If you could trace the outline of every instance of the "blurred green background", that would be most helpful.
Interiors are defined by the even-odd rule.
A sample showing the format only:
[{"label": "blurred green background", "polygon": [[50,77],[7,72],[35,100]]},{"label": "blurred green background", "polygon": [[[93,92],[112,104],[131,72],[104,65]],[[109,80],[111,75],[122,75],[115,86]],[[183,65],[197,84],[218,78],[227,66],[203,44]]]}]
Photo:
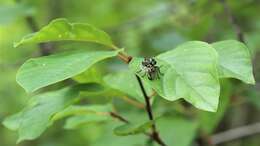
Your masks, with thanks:
[{"label": "blurred green background", "polygon": [[[181,43],[191,40],[199,40],[209,42],[213,42],[228,39],[238,39],[236,27],[240,27],[246,43],[250,50],[254,67],[254,74],[257,82],[255,86],[246,85],[236,80],[223,80],[222,84],[219,111],[214,113],[199,111],[183,101],[168,102],[161,98],[155,101],[155,113],[163,113],[168,116],[159,121],[159,129],[162,136],[166,141],[173,141],[172,145],[178,146],[203,145],[215,134],[230,129],[258,122],[260,121],[260,19],[260,0],[226,0],[225,5],[219,0],[0,0],[0,122],[6,117],[22,109],[30,97],[15,81],[15,76],[18,69],[24,61],[30,58],[58,52],[69,49],[99,49],[98,46],[86,43],[64,42],[47,44],[50,50],[43,51],[36,45],[13,48],[13,42],[20,40],[25,35],[44,26],[56,18],[66,18],[72,22],[86,22],[104,30],[110,34],[118,46],[125,48],[130,55],[139,56],[154,56],[159,53],[169,50]],[[65,131],[62,127],[64,122],[62,120],[48,129],[40,138],[33,141],[23,142],[18,146],[140,146],[135,144],[147,140],[144,136],[117,137],[113,135],[112,129],[115,123],[82,125],[79,129]],[[112,100],[122,114],[131,119],[146,119],[146,115],[135,108],[130,106],[121,99],[117,98]],[[96,68],[95,77],[104,74],[123,70],[127,68],[117,60],[110,60],[110,62],[98,64]],[[225,146],[260,146],[260,134],[219,144]],[[17,134],[0,125],[0,146],[12,146],[16,145]],[[235,23],[230,23],[230,17],[224,8],[226,3],[230,13],[235,19]],[[90,99],[90,101],[105,103],[111,100],[107,97],[105,101],[101,98]],[[48,88],[55,89],[65,85],[65,82]],[[75,79],[84,83],[84,75]],[[118,96],[112,92],[110,96]]]}]

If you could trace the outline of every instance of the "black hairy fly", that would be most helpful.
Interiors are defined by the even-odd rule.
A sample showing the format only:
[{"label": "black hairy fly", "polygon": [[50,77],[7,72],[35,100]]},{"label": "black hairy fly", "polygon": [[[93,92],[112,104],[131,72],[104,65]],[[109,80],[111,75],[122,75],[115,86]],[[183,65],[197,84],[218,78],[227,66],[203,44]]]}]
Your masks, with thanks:
[{"label": "black hairy fly", "polygon": [[147,76],[148,79],[151,80],[160,79],[160,75],[163,75],[160,70],[160,67],[156,65],[157,63],[155,59],[153,58],[144,58],[144,59],[141,64],[141,69],[136,73],[139,73],[143,72],[143,73],[142,77]]}]

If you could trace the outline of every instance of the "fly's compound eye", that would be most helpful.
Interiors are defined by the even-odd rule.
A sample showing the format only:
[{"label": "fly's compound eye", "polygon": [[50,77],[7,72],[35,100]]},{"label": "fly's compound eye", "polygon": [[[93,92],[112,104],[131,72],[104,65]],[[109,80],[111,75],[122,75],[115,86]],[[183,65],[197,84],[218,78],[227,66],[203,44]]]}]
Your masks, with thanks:
[{"label": "fly's compound eye", "polygon": [[152,59],[151,62],[152,65],[156,65],[156,63],[157,63],[155,59]]},{"label": "fly's compound eye", "polygon": [[156,61],[154,58],[144,58],[143,62],[142,60],[142,65],[148,67],[156,65],[157,62]]},{"label": "fly's compound eye", "polygon": [[149,59],[150,60],[149,58],[144,58],[143,62],[142,60],[142,65],[144,66],[148,66],[150,63]]}]

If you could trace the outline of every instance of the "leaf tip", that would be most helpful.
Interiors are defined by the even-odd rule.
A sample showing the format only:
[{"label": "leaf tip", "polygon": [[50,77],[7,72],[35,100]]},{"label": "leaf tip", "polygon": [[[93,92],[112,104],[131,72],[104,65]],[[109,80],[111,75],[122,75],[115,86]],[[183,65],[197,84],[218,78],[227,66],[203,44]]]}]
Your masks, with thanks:
[{"label": "leaf tip", "polygon": [[217,106],[211,106],[211,108],[203,109],[201,110],[205,110],[209,112],[213,112],[213,113],[217,112],[218,108],[218,104]]},{"label": "leaf tip", "polygon": [[256,82],[253,76],[247,83],[253,85],[255,85]]}]

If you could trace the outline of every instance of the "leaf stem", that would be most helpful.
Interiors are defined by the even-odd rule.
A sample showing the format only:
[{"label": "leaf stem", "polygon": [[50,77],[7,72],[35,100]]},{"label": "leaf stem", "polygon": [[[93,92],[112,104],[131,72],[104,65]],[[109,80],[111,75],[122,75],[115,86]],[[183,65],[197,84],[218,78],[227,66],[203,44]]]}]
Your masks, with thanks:
[{"label": "leaf stem", "polygon": [[[154,121],[154,119],[150,102],[150,98],[147,94],[146,92],[143,84],[140,77],[136,75],[136,77],[138,81],[140,87],[142,91],[143,95],[145,99],[146,105],[146,110],[150,121],[153,121]],[[152,133],[150,134],[145,134],[155,141],[160,145],[163,146],[167,146],[160,137],[159,133],[158,133],[156,128],[156,124],[153,122],[152,127]],[[132,56],[130,56],[124,53],[120,52],[118,55],[119,58],[127,64],[129,64],[132,59]],[[128,121],[126,121],[118,117],[113,114],[113,115],[110,116],[117,118],[122,121],[126,123],[128,123]],[[112,49],[116,50],[120,49],[116,46],[112,46]]]},{"label": "leaf stem", "polygon": [[[140,77],[136,75],[136,77],[137,79],[143,94],[144,98],[145,98],[146,106],[146,110],[150,121],[151,121],[155,121],[154,120],[153,114],[150,102],[149,98],[150,99],[146,92],[143,84]],[[166,145],[162,140],[160,137],[159,133],[158,133],[156,128],[156,124],[153,122],[152,127],[152,134],[150,136],[162,146],[166,146]]]},{"label": "leaf stem", "polygon": [[[130,64],[128,63],[132,60],[132,56],[127,55],[126,53],[120,52],[119,51],[118,56],[119,58],[127,64]],[[115,45],[111,45],[113,46],[109,46],[114,50],[120,50],[120,48]]]},{"label": "leaf stem", "polygon": [[110,115],[114,118],[118,119],[118,120],[123,122],[126,123],[131,123],[129,121],[118,114],[114,112],[110,112]]},{"label": "leaf stem", "polygon": [[132,57],[125,54],[121,52],[118,54],[118,56],[119,58],[126,63],[129,64],[129,63],[132,59]]}]

